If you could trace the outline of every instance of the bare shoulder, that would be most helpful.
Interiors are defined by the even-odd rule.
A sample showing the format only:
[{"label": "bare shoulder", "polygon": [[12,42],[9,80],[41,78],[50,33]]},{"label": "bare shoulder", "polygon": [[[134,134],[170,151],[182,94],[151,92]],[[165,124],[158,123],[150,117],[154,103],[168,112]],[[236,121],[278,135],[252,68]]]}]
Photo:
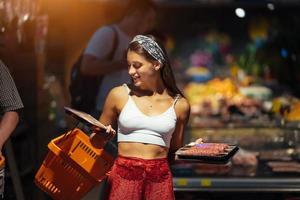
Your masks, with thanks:
[{"label": "bare shoulder", "polygon": [[123,86],[119,86],[112,88],[109,93],[108,98],[110,98],[112,100],[117,100],[117,99],[119,100],[126,99],[128,95],[126,91],[126,88]]},{"label": "bare shoulder", "polygon": [[188,118],[188,117],[190,113],[190,105],[187,99],[183,97],[180,97],[176,103],[175,106],[176,113],[178,118],[180,119],[184,119]]},{"label": "bare shoulder", "polygon": [[105,100],[109,103],[113,103],[116,108],[120,111],[123,107],[127,101],[128,97],[128,93],[123,85],[119,86],[118,86],[111,89],[107,97],[107,100]]}]

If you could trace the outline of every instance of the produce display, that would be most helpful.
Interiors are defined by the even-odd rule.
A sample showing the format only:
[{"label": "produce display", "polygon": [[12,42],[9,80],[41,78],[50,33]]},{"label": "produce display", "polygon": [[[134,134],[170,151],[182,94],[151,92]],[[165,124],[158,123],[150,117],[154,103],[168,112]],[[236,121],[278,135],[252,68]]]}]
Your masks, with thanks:
[{"label": "produce display", "polygon": [[298,101],[296,102],[290,106],[289,110],[291,111],[287,111],[284,116],[286,120],[291,121],[300,121],[300,101]]},{"label": "produce display", "polygon": [[205,83],[196,83],[194,82],[188,83],[184,89],[184,93],[191,103],[191,127],[224,127],[230,123],[232,123],[238,126],[280,126],[280,124],[282,119],[296,127],[300,127],[300,100],[292,96],[281,96],[272,99],[272,90],[266,87],[260,86],[239,86],[233,79],[229,78],[222,79],[218,78],[215,78]]},{"label": "produce display", "polygon": [[274,62],[269,64],[259,60],[258,54],[260,49],[268,40],[268,20],[263,19],[264,23],[259,27],[256,20],[249,28],[250,40],[247,42],[236,51],[233,50],[232,46],[234,39],[230,34],[216,31],[214,28],[204,33],[200,33],[192,38],[178,38],[177,41],[175,36],[170,36],[173,42],[170,50],[171,54],[172,63],[175,69],[175,75],[180,86],[191,105],[191,116],[190,125],[193,127],[225,127],[233,124],[239,126],[276,126],[280,125],[282,118],[288,122],[294,122],[300,126],[300,105],[299,101],[288,88],[281,86],[274,72]]},{"label": "produce display", "polygon": [[[232,79],[228,78],[223,79],[215,78],[205,83],[190,83],[186,85],[184,92],[191,104],[191,111],[192,115],[191,120],[191,126],[202,127],[221,127],[225,125],[229,122],[244,124],[246,125],[256,120],[253,124],[258,123],[271,123],[271,119],[268,117],[267,113],[272,107],[267,105],[260,99],[268,99],[271,95],[271,91],[265,87],[239,87]],[[257,93],[253,91],[258,88]]]}]

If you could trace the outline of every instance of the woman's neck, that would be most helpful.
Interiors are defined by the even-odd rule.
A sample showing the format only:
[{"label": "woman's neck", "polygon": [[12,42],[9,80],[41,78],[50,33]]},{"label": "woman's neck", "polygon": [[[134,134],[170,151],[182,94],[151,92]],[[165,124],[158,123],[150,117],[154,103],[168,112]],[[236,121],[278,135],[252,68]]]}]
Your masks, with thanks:
[{"label": "woman's neck", "polygon": [[137,87],[133,85],[134,92],[135,90],[138,94],[143,95],[150,96],[161,95],[168,92],[167,89],[163,83],[159,83],[155,84],[150,84],[148,87],[144,88]]}]

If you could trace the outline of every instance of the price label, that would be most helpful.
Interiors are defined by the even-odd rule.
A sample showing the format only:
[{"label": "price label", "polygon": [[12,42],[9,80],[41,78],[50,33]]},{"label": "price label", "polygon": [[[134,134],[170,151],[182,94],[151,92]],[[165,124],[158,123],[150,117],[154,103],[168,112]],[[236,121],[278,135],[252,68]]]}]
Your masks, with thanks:
[{"label": "price label", "polygon": [[202,187],[211,187],[212,183],[210,179],[202,179],[200,183]]},{"label": "price label", "polygon": [[188,183],[187,179],[185,179],[181,178],[183,179],[178,179],[177,182],[178,186],[186,186]]}]

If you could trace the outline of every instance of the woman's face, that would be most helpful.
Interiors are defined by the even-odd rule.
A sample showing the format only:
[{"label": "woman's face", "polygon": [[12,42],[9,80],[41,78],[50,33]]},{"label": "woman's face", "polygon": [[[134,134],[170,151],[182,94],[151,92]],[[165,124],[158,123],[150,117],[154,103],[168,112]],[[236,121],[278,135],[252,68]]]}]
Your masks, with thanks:
[{"label": "woman's face", "polygon": [[159,64],[155,64],[147,60],[142,56],[138,54],[133,51],[128,51],[127,54],[128,70],[129,74],[131,77],[134,85],[143,89],[146,89],[148,85],[154,83],[152,82],[156,80],[159,75]]}]

